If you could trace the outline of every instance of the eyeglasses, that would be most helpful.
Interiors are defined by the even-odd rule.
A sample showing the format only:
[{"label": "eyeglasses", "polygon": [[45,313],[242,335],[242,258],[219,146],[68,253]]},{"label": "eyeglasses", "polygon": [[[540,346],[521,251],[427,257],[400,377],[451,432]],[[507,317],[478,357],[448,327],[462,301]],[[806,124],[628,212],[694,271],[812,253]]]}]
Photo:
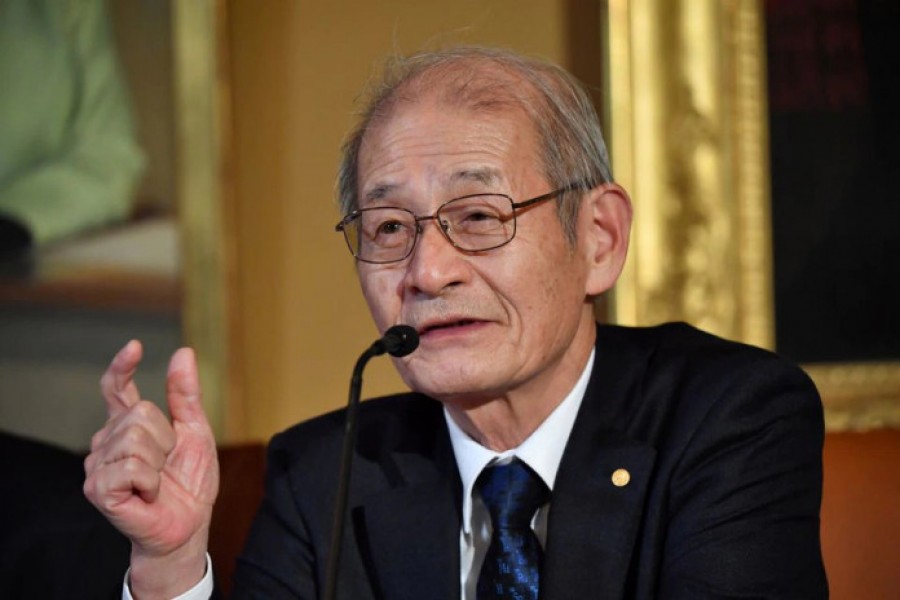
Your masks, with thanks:
[{"label": "eyeglasses", "polygon": [[402,261],[411,255],[423,230],[421,222],[434,219],[442,235],[455,247],[466,252],[481,252],[496,249],[510,242],[516,234],[516,211],[559,196],[579,185],[571,185],[530,199],[516,203],[508,196],[501,194],[472,194],[449,200],[440,206],[433,215],[416,216],[411,210],[394,207],[377,207],[355,210],[342,219],[335,227],[335,231],[341,231],[353,256],[360,261],[375,264],[384,264]]}]

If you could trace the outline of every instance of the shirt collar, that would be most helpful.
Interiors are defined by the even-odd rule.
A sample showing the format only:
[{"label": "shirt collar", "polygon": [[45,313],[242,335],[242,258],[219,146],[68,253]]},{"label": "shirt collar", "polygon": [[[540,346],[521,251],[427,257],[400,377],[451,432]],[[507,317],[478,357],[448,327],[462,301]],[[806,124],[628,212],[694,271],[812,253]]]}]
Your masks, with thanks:
[{"label": "shirt collar", "polygon": [[558,406],[520,446],[500,453],[491,450],[478,443],[458,426],[445,407],[444,414],[463,487],[462,520],[463,529],[466,534],[470,533],[472,513],[472,492],[476,480],[484,468],[493,462],[506,463],[517,457],[524,462],[540,476],[551,492],[563,453],[585,393],[596,353],[592,350],[583,372],[573,388]]}]

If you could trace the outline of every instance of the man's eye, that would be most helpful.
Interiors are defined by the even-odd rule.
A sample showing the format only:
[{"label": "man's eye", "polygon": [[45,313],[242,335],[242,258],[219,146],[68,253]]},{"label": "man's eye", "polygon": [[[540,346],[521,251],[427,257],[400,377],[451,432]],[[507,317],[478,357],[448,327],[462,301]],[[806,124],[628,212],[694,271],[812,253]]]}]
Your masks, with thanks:
[{"label": "man's eye", "polygon": [[494,231],[499,226],[501,226],[502,216],[499,212],[488,207],[475,207],[457,215],[453,229],[459,232],[478,233],[485,233]]},{"label": "man's eye", "polygon": [[496,220],[500,217],[494,212],[478,211],[474,211],[469,213],[464,216],[464,220],[470,222],[489,221]]},{"label": "man's eye", "polygon": [[377,235],[390,235],[394,234],[401,233],[404,228],[404,224],[398,221],[385,221],[378,226],[377,231]]}]

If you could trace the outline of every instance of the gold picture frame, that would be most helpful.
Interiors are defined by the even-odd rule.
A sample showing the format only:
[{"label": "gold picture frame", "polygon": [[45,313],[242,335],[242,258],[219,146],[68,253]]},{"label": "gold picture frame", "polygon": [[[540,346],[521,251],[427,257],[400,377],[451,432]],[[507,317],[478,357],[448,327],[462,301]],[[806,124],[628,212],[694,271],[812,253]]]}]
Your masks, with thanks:
[{"label": "gold picture frame", "polygon": [[[629,261],[609,304],[610,319],[623,324],[644,325],[679,319],[726,337],[769,348],[775,347],[771,235],[764,23],[762,0],[607,0],[604,13],[605,55],[606,122],[616,179],[635,197],[635,217]],[[900,362],[819,364],[804,366],[821,391],[828,430],[857,430],[900,425]]]},{"label": "gold picture frame", "polygon": [[185,342],[195,349],[204,396],[204,408],[219,442],[233,439],[234,420],[240,417],[233,409],[238,392],[239,380],[234,357],[237,347],[233,340],[234,296],[234,227],[231,217],[227,180],[229,151],[227,57],[223,34],[225,3],[221,0],[199,0],[192,2],[170,0],[174,63],[177,175],[177,206],[183,282],[182,325]]}]

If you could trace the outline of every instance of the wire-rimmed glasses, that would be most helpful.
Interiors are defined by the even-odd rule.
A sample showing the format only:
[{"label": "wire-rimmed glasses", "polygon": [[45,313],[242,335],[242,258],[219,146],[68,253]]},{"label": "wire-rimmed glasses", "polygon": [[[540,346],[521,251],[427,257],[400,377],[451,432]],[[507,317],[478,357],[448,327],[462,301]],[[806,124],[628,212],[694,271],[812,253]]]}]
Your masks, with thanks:
[{"label": "wire-rimmed glasses", "polygon": [[376,264],[384,264],[402,261],[411,255],[422,232],[422,221],[434,220],[442,234],[454,247],[466,252],[481,252],[496,249],[510,242],[516,234],[516,211],[559,196],[577,186],[568,186],[533,198],[516,203],[508,196],[501,194],[473,194],[451,199],[440,206],[433,215],[418,216],[408,209],[393,207],[376,207],[360,209],[351,212],[336,225],[335,230],[343,232],[347,244],[354,257],[359,261]]}]

